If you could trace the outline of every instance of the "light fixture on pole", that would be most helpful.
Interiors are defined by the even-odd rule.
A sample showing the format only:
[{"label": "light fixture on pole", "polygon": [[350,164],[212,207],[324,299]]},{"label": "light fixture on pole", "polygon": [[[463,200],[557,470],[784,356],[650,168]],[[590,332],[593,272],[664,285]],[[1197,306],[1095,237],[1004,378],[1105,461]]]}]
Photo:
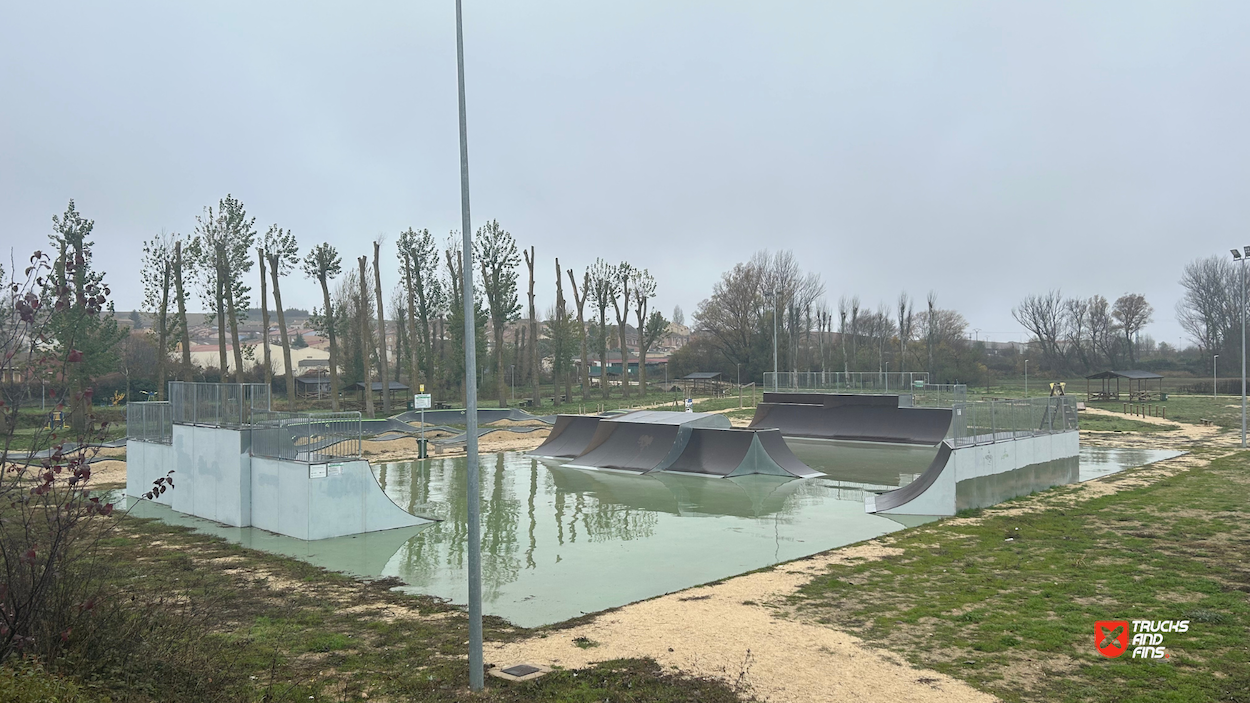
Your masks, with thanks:
[{"label": "light fixture on pole", "polygon": [[778,330],[777,323],[778,293],[775,287],[769,292],[765,292],[765,297],[772,302],[773,306],[774,350],[774,392],[778,391]]},{"label": "light fixture on pole", "polygon": [[469,649],[468,656],[470,689],[479,692],[484,686],[481,574],[480,499],[478,442],[476,340],[476,317],[472,236],[470,210],[463,38],[461,0],[456,0],[456,26],[462,217],[462,276],[465,329],[464,342],[466,406],[466,451]]},{"label": "light fixture on pole", "polygon": [[1246,448],[1247,412],[1246,364],[1246,305],[1245,292],[1246,288],[1245,271],[1245,260],[1250,257],[1250,246],[1245,246],[1244,255],[1236,249],[1231,250],[1234,260],[1241,262],[1241,283],[1239,295],[1242,323],[1242,343],[1241,347],[1242,365],[1242,414],[1241,447]]},{"label": "light fixture on pole", "polygon": [[1213,357],[1213,398],[1217,398],[1218,366],[1218,361],[1219,355],[1215,354]]}]

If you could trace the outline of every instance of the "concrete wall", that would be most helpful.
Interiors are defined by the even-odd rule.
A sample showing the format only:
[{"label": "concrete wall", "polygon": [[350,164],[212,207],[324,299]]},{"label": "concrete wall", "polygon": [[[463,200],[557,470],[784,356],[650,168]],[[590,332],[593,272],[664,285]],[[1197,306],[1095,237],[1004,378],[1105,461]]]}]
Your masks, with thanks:
[{"label": "concrete wall", "polygon": [[154,500],[179,512],[235,527],[255,527],[304,540],[314,540],[417,525],[427,522],[406,512],[388,498],[374,476],[367,461],[353,460],[331,465],[316,465],[250,456],[250,433],[246,430],[174,425],[172,446],[133,440],[127,442],[127,496],[139,497],[151,488],[152,482],[172,469],[175,488]]},{"label": "concrete wall", "polygon": [[[953,516],[958,510],[988,506],[1021,495],[1077,481],[1079,468],[1079,433],[1067,432],[1029,437],[983,445],[954,448],[944,467],[932,467],[938,472],[927,489],[906,503],[880,512],[885,514]],[[866,496],[866,511],[876,513],[877,496]]]},{"label": "concrete wall", "polygon": [[[154,480],[166,476],[168,471],[175,468],[175,456],[173,446],[136,440],[128,440],[126,444],[126,495],[137,498],[152,489]],[[173,492],[167,492],[153,500],[164,505],[172,505]],[[179,477],[175,472],[174,478],[176,486]]]},{"label": "concrete wall", "polygon": [[357,460],[331,464],[312,465],[259,457],[252,457],[252,524],[256,527],[302,539],[312,540],[419,525],[428,521],[408,513],[390,500],[379,485],[367,461]]}]

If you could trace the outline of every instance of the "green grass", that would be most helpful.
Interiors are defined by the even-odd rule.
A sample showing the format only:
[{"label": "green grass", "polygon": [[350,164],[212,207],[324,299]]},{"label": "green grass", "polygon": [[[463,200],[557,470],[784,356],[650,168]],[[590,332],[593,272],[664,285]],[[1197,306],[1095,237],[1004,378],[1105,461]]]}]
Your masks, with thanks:
[{"label": "green grass", "polygon": [[[1007,701],[1250,701],[1250,652],[1245,633],[1250,626],[1250,567],[1245,557],[1250,533],[1250,453],[1241,453],[1149,485],[1067,507],[1011,516],[994,509],[970,513],[985,518],[977,524],[938,523],[905,533],[894,543],[904,551],[881,561],[837,567],[806,585],[794,603],[801,611],[906,655],[916,664],[956,676]],[[1190,619],[1190,632],[1164,637],[1174,656],[1163,662],[1101,657],[1092,646],[1094,620]]]},{"label": "green grass", "polygon": [[[101,543],[101,554],[109,564],[110,605],[132,613],[131,622],[142,623],[141,634],[127,633],[117,655],[104,658],[71,655],[31,686],[85,692],[81,700],[142,701],[409,701],[462,701],[469,694],[466,662],[467,618],[463,609],[436,598],[392,592],[395,581],[363,582],[292,559],[265,553],[164,523],[126,518],[119,532]],[[704,701],[726,703],[742,700],[724,683],[680,676],[648,660],[619,660],[579,670],[559,670],[529,682],[510,682],[488,676],[485,691],[475,701],[660,701]],[[535,634],[488,615],[484,623],[486,640],[499,642]],[[26,673],[0,669],[0,683]],[[549,636],[562,636],[553,627]]]}]

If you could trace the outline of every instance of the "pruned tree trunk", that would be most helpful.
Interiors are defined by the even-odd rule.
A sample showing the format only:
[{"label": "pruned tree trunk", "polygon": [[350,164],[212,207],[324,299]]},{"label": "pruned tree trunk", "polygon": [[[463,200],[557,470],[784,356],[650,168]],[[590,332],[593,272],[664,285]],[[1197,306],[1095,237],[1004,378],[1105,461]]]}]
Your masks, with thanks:
[{"label": "pruned tree trunk", "polygon": [[161,302],[157,315],[158,343],[158,352],[156,362],[157,388],[157,400],[163,400],[165,393],[164,388],[168,362],[168,348],[169,344],[168,331],[168,300],[172,282],[173,264],[166,257],[162,274]]},{"label": "pruned tree trunk", "polygon": [[[182,366],[183,380],[189,382],[193,380],[193,372],[190,357],[190,337],[186,314],[186,303],[183,280],[182,242],[175,242],[175,279],[174,277],[178,314],[178,322],[180,329],[182,352]],[[161,387],[162,398],[167,399],[165,395],[166,389]]]},{"label": "pruned tree trunk", "polygon": [[221,382],[227,382],[229,365],[228,360],[227,346],[226,303],[226,299],[222,274],[219,267],[215,291],[216,303],[216,312],[219,341],[219,358],[221,374]]},{"label": "pruned tree trunk", "polygon": [[628,306],[629,298],[629,278],[622,275],[622,289],[621,294],[624,301],[624,315],[622,315],[622,308],[614,298],[613,303],[618,325],[618,337],[620,345],[622,367],[621,372],[623,397],[627,399],[630,397],[630,391],[628,373],[628,350],[626,340],[627,319],[629,310]]},{"label": "pruned tree trunk", "polygon": [[587,402],[589,391],[589,380],[588,357],[587,338],[584,320],[584,308],[589,292],[589,273],[584,278],[583,287],[580,296],[573,270],[569,268],[567,272],[573,292],[577,311],[578,329],[580,345],[580,358],[581,362],[580,379],[582,400]]},{"label": "pruned tree trunk", "polygon": [[324,312],[329,341],[330,358],[329,363],[329,371],[331,386],[331,394],[332,410],[337,412],[339,408],[339,399],[340,383],[338,373],[339,357],[334,326],[334,317],[327,279],[324,275],[319,277],[323,293]]},{"label": "pruned tree trunk", "polygon": [[532,398],[532,405],[536,408],[541,406],[540,384],[541,380],[541,358],[539,342],[539,331],[538,327],[534,293],[535,279],[534,271],[535,261],[534,247],[532,246],[525,258],[529,275],[528,299],[529,307],[529,322],[531,346],[532,376],[533,391]]},{"label": "pruned tree trunk", "polygon": [[366,274],[367,257],[361,255],[358,259],[359,271],[359,302],[357,312],[363,367],[363,393],[365,400],[366,413],[370,418],[374,417],[375,412],[372,394],[372,378],[370,364],[370,354],[372,343],[372,336],[367,308],[368,296]]},{"label": "pruned tree trunk", "polygon": [[[412,276],[412,265],[411,256],[404,250],[402,257],[406,293],[408,308],[409,345],[410,357],[410,384],[414,393],[419,391],[419,360],[418,348],[422,346],[424,340],[418,336],[417,325],[418,309],[416,305]],[[428,350],[422,349],[422,351],[428,354]]]},{"label": "pruned tree trunk", "polygon": [[291,355],[291,349],[288,331],[285,321],[285,314],[280,292],[278,265],[279,261],[276,254],[269,254],[269,260],[270,266],[269,271],[272,278],[274,299],[280,333],[280,341],[282,346],[287,403],[288,410],[294,410],[296,401],[295,375]]},{"label": "pruned tree trunk", "polygon": [[260,291],[260,303],[262,318],[262,329],[263,363],[265,367],[265,384],[272,390],[273,376],[269,334],[270,322],[267,303],[267,290],[266,261],[263,249],[258,249],[259,269],[261,286]]},{"label": "pruned tree trunk", "polygon": [[378,355],[380,366],[383,408],[383,413],[388,417],[391,413],[391,400],[389,378],[389,369],[386,326],[383,308],[383,298],[380,275],[380,242],[374,241],[374,261],[373,265],[378,324]]},{"label": "pruned tree trunk", "polygon": [[[561,343],[561,355],[560,364],[564,377],[565,392],[564,396],[565,402],[572,402],[572,372],[565,365],[567,356],[562,346],[567,340],[567,326],[566,303],[563,296],[562,279],[562,273],[558,257],[555,260],[556,284],[557,288],[556,309],[557,326],[560,331]],[[559,399],[554,399],[553,404],[559,404]],[[553,377],[553,385],[557,385]],[[559,395],[557,390],[554,395]]]}]

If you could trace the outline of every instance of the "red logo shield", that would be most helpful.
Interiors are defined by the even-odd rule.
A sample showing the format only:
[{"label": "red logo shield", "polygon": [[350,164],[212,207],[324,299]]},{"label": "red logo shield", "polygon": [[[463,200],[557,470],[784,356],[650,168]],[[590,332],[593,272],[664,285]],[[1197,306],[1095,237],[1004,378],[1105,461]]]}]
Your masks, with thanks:
[{"label": "red logo shield", "polygon": [[1129,625],[1127,621],[1095,621],[1095,645],[1098,651],[1105,656],[1112,658],[1118,657],[1126,651],[1128,644]]}]

